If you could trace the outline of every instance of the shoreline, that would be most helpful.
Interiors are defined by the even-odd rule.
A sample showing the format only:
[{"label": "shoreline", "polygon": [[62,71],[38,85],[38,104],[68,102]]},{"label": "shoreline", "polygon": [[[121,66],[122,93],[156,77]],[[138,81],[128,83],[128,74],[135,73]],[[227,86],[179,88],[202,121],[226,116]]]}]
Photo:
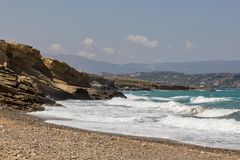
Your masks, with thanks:
[{"label": "shoreline", "polygon": [[222,152],[235,153],[240,155],[240,150],[234,149],[221,148],[204,146],[199,145],[195,144],[186,143],[179,141],[170,139],[162,138],[147,137],[141,136],[137,136],[124,134],[107,132],[90,130],[78,128],[76,128],[64,125],[60,125],[52,123],[44,122],[43,120],[43,123],[59,126],[65,128],[65,129],[74,130],[81,132],[98,133],[103,135],[112,136],[122,137],[123,138],[135,140],[144,141],[148,142],[165,144],[174,145],[180,147],[186,147],[194,149],[198,149],[202,151],[209,151],[217,153],[218,152]]},{"label": "shoreline", "polygon": [[[195,145],[182,143],[180,142],[166,139],[145,137],[141,137],[125,135],[112,133],[91,131],[87,130],[70,127],[61,125],[57,125],[44,122],[44,119],[24,113],[26,112],[11,111],[4,109],[0,109],[0,136],[2,133],[3,139],[0,140],[0,146],[4,146],[4,140],[6,137],[1,131],[10,127],[11,132],[9,132],[10,136],[13,134],[15,137],[19,130],[18,127],[22,128],[21,125],[26,128],[26,131],[20,131],[25,134],[29,131],[37,129],[37,132],[28,133],[31,137],[19,136],[24,139],[30,138],[35,136],[40,140],[45,140],[45,137],[38,136],[39,132],[44,135],[47,134],[51,134],[55,132],[55,130],[62,132],[61,136],[52,137],[51,135],[48,139],[57,138],[66,138],[70,134],[74,133],[73,137],[79,138],[79,136],[86,140],[85,142],[89,145],[93,145],[93,148],[102,144],[103,146],[99,149],[103,151],[97,154],[90,153],[86,154],[89,156],[92,154],[96,157],[94,159],[99,156],[104,156],[109,157],[108,153],[102,153],[109,149],[105,145],[113,149],[121,148],[122,149],[129,147],[131,148],[125,152],[128,152],[128,156],[121,152],[119,154],[119,150],[114,150],[112,154],[116,155],[121,157],[121,154],[125,155],[123,159],[138,159],[145,158],[140,156],[137,150],[142,149],[141,152],[146,153],[145,159],[153,158],[158,155],[163,155],[166,157],[161,157],[161,159],[167,159],[175,157],[181,159],[179,158],[190,159],[195,158],[191,156],[201,156],[198,158],[206,158],[206,157],[214,159],[238,159],[240,156],[240,150],[236,150],[206,147]],[[63,140],[63,144],[59,146],[56,146],[56,152],[62,152],[57,150],[60,149],[67,144]],[[10,159],[16,156],[10,156],[9,153],[6,153],[6,159]],[[4,152],[0,152],[0,156],[3,157],[5,153],[4,148],[0,148]],[[79,146],[73,146],[72,149],[77,151],[81,145]],[[96,139],[93,143],[89,142],[93,137]],[[15,139],[21,146],[21,139]],[[11,125],[15,123],[18,125],[12,128],[11,129]],[[77,157],[80,159],[85,159],[83,155]],[[171,155],[170,149],[172,152],[176,152],[176,155]],[[44,159],[44,157],[36,157],[36,159]],[[48,144],[43,144],[42,148],[43,147],[50,145]],[[82,152],[88,152],[88,148]],[[116,143],[107,144],[113,141]],[[48,156],[56,156],[56,154],[50,155]],[[32,143],[33,142],[29,142],[31,147]],[[131,146],[136,146],[132,149]],[[15,131],[16,133],[10,133]],[[61,156],[60,159],[65,156]],[[46,157],[47,159],[51,157]],[[152,153],[154,150],[154,154]],[[43,131],[46,130],[47,132]]]},{"label": "shoreline", "polygon": [[[122,137],[124,138],[137,140],[151,142],[157,143],[161,143],[179,146],[180,147],[182,146],[191,148],[195,148],[203,151],[222,152],[227,152],[232,153],[234,152],[240,155],[240,150],[234,149],[221,148],[204,146],[198,145],[197,144],[185,143],[180,141],[164,138],[147,137],[141,136],[130,135],[117,133],[107,132],[101,131],[97,131],[85,129],[77,128],[69,126],[64,125],[60,125],[52,123],[44,122],[47,120],[49,120],[49,119],[44,118],[29,114],[24,114],[27,116],[38,119],[40,121],[42,121],[42,123],[48,124],[71,130],[75,130],[81,132],[98,133],[104,135],[111,136],[115,136]],[[54,120],[72,120],[70,119],[58,118],[54,118],[50,120]]]}]

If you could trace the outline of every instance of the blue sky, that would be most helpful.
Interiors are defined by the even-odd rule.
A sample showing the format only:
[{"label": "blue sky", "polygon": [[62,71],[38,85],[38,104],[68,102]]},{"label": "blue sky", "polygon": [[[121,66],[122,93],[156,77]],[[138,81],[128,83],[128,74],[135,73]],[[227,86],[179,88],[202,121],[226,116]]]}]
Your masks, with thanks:
[{"label": "blue sky", "polygon": [[74,54],[97,60],[101,60],[116,63],[129,63],[133,62],[140,63],[173,62],[195,61],[206,60],[240,60],[240,0],[70,0],[0,0],[0,38],[29,44],[39,49],[44,53],[53,54]]}]

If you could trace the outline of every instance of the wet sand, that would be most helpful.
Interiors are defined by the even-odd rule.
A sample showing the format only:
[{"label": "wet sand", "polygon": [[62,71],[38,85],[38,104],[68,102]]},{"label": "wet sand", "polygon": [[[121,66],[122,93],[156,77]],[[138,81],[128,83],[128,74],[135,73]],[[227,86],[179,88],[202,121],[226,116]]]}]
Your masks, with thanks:
[{"label": "wet sand", "polygon": [[6,160],[21,159],[38,159],[45,160],[80,159],[118,159],[151,160],[164,159],[168,160],[175,159],[189,160],[202,159],[206,160],[207,159],[240,159],[240,151],[219,149],[201,147],[193,145],[182,144],[172,141],[160,139],[146,138],[127,136],[105,133],[86,131],[78,129],[50,124],[44,123],[44,121],[38,118],[30,116],[21,111],[11,111],[4,109],[0,109],[0,159]]}]

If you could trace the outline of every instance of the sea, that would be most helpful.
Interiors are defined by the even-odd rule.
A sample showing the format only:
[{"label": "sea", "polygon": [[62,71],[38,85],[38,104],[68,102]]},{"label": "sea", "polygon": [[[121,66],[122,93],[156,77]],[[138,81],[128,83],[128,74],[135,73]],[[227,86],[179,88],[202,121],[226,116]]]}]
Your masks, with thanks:
[{"label": "sea", "polygon": [[114,98],[110,100],[74,100],[56,101],[63,106],[57,107],[49,106],[45,106],[46,110],[32,113],[31,114],[45,119],[47,123],[50,123],[88,130],[113,133],[144,137],[158,138],[172,140],[182,143],[193,144],[208,147],[232,149],[240,150],[240,89],[224,89],[211,91],[205,90],[179,91],[158,90],[148,91],[128,91],[123,93],[127,96],[127,99],[121,98]]}]

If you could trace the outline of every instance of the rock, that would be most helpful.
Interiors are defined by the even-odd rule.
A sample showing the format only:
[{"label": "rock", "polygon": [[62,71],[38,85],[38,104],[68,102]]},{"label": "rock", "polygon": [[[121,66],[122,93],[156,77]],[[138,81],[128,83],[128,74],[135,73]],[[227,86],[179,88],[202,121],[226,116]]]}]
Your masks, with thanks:
[{"label": "rock", "polygon": [[[39,50],[27,45],[0,40],[0,81],[2,82],[0,85],[0,103],[8,105],[15,109],[30,111],[43,110],[42,104],[48,104],[55,105],[55,100],[74,99],[109,99],[115,96],[119,96],[124,97],[124,95],[117,91],[117,89],[114,85],[113,81],[104,79],[104,78],[78,71],[63,62],[48,58],[42,57]],[[96,82],[102,86],[97,88],[92,86],[93,82]]]},{"label": "rock", "polygon": [[45,65],[48,67],[52,74],[55,78],[63,81],[68,82],[68,84],[84,87],[89,87],[89,77],[87,73],[79,72],[73,68],[67,65],[66,63],[57,61],[57,60],[46,58],[42,58]]},{"label": "rock", "polygon": [[114,97],[127,98],[122,92],[121,92],[114,92],[113,94],[113,98]]},{"label": "rock", "polygon": [[114,81],[114,86],[115,86],[120,90],[129,90],[134,91],[143,90],[147,91],[155,89],[153,90],[191,90],[198,89],[200,88],[189,86],[171,85],[164,85],[157,82],[151,82],[138,79],[134,78],[120,77],[108,77],[108,79]]}]

